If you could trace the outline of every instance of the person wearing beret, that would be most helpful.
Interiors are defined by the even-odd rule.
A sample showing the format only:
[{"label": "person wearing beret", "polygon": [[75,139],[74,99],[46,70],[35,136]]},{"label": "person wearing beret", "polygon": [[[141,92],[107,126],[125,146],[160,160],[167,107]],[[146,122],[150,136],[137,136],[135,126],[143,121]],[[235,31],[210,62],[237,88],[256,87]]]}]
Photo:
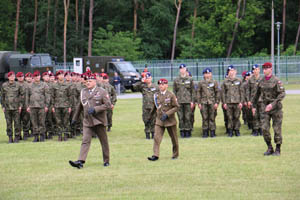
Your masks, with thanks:
[{"label": "person wearing beret", "polygon": [[216,125],[215,121],[217,110],[220,100],[220,95],[217,81],[213,80],[212,75],[212,70],[209,68],[207,68],[203,70],[203,74],[204,80],[202,80],[198,83],[197,92],[197,101],[202,117],[202,136],[203,138],[207,138],[210,134],[211,137],[215,137]]},{"label": "person wearing beret", "polygon": [[[282,101],[285,96],[285,90],[282,83],[279,78],[273,75],[273,70],[272,63],[268,62],[263,64],[263,68],[264,76],[260,81],[254,94],[252,99],[253,109],[253,113],[255,114],[258,106],[259,98],[261,98],[262,102],[262,129],[264,140],[268,147],[267,151],[263,154],[266,156],[273,155],[278,156],[281,154],[282,134],[282,124],[283,116],[282,105]],[[272,140],[270,132],[270,122],[272,119],[272,125],[274,132],[274,141],[276,145],[276,148],[274,152],[271,139]]]},{"label": "person wearing beret", "polygon": [[153,150],[153,155],[147,159],[150,161],[156,161],[159,159],[160,147],[161,142],[166,128],[167,130],[172,142],[172,159],[177,159],[179,155],[179,147],[177,133],[177,121],[174,114],[178,111],[179,107],[176,97],[173,93],[167,90],[168,86],[168,81],[165,79],[159,79],[158,83],[160,91],[154,95],[154,103],[156,108],[157,116],[156,115],[155,130]]},{"label": "person wearing beret", "polygon": [[97,87],[96,82],[96,77],[94,74],[90,74],[86,77],[87,79],[86,88],[82,89],[80,97],[80,102],[77,106],[72,122],[74,125],[79,118],[82,111],[83,113],[83,136],[80,151],[79,157],[77,161],[70,160],[69,163],[71,166],[80,169],[82,168],[86,160],[89,150],[91,143],[92,135],[95,134],[97,135],[102,147],[102,152],[104,164],[102,164],[106,167],[110,165],[109,146],[106,131],[107,122],[107,118],[106,111],[111,108],[110,98],[107,92],[103,88]]},{"label": "person wearing beret", "polygon": [[242,117],[244,121],[245,122],[243,123],[248,125],[248,129],[253,129],[253,125],[252,124],[253,118],[252,111],[248,106],[248,102],[250,101],[249,90],[249,79],[251,78],[252,74],[252,72],[250,71],[246,71],[243,75],[242,88],[243,96],[244,98],[242,104],[243,104],[242,111]]},{"label": "person wearing beret", "polygon": [[[12,142],[18,143],[20,139],[21,132],[20,117],[20,113],[22,109],[24,101],[22,100],[24,96],[23,91],[19,83],[15,81],[15,72],[11,71],[7,73],[7,75],[8,81],[3,84],[1,88],[1,103],[3,111],[5,116],[7,128],[6,129],[7,134],[9,138],[9,143],[14,143]],[[13,138],[14,135],[14,140]]]}]

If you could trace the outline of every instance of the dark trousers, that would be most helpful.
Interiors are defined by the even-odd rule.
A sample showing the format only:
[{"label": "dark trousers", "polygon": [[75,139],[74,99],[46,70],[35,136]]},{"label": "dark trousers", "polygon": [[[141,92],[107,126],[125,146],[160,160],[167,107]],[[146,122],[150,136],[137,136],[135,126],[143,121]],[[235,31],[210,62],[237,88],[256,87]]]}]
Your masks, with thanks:
[{"label": "dark trousers", "polygon": [[216,128],[215,120],[216,116],[216,110],[214,108],[214,104],[201,104],[202,108],[200,111],[202,116],[202,129],[205,130],[215,130]]}]

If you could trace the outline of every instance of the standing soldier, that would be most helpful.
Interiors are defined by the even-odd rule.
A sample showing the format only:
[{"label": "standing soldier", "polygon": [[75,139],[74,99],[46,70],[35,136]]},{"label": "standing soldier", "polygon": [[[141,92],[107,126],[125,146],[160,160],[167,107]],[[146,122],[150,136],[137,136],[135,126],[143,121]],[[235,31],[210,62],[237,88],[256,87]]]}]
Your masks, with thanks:
[{"label": "standing soldier", "polygon": [[218,106],[220,99],[219,93],[218,82],[212,79],[212,71],[209,67],[203,70],[203,72],[204,80],[200,81],[198,85],[197,96],[197,101],[202,117],[202,122],[203,138],[207,138],[209,135],[209,131],[211,137],[215,137],[216,124],[215,122],[216,114]]},{"label": "standing soldier", "polygon": [[177,98],[180,107],[177,113],[178,114],[180,133],[181,137],[191,137],[192,125],[192,110],[194,107],[194,86],[193,79],[187,75],[186,70],[186,65],[182,63],[179,67],[180,71],[180,75],[174,80],[173,87],[173,91]]},{"label": "standing soldier", "polygon": [[32,124],[34,138],[33,142],[44,142],[46,129],[45,124],[45,120],[46,112],[48,112],[48,109],[50,105],[50,99],[49,88],[47,84],[43,82],[40,81],[41,76],[39,71],[35,71],[33,75],[34,79],[33,83],[32,83],[31,87],[28,87],[26,94],[26,103],[27,111],[28,113],[29,111]]},{"label": "standing soldier", "polygon": [[248,102],[250,101],[249,90],[249,80],[251,77],[251,71],[245,73],[243,82],[242,83],[242,89],[244,98],[243,101],[243,106],[242,110],[243,110],[245,116],[243,116],[243,118],[245,117],[245,119],[244,119],[247,123],[249,129],[252,129],[252,117],[253,119],[252,111],[248,106]]},{"label": "standing soldier", "polygon": [[54,113],[56,120],[58,128],[58,141],[62,141],[63,139],[62,135],[64,134],[64,141],[66,141],[69,136],[68,137],[69,127],[69,113],[70,115],[72,105],[71,86],[70,84],[65,82],[64,77],[64,71],[60,70],[56,73],[56,74],[58,78],[58,82],[53,86],[51,94],[52,94],[52,112]]},{"label": "standing soldier", "polygon": [[25,104],[24,102],[25,107],[24,108],[26,111],[25,117],[23,118],[24,122],[28,128],[29,131],[30,129],[31,134],[28,136],[30,137],[34,136],[33,135],[32,123],[31,122],[30,114],[31,113],[27,112],[26,101],[26,95],[28,88],[30,88],[33,82],[32,73],[29,72],[25,74],[25,88],[24,92],[25,98]]},{"label": "standing soldier", "polygon": [[106,132],[107,120],[106,111],[111,107],[109,98],[108,94],[103,88],[97,87],[96,82],[96,76],[93,74],[89,74],[87,82],[87,88],[82,89],[80,97],[81,102],[77,106],[72,122],[73,126],[79,118],[80,113],[83,112],[84,117],[83,120],[83,135],[79,158],[77,161],[69,161],[70,165],[79,169],[83,167],[87,157],[91,143],[92,135],[96,134],[98,137],[102,147],[103,159],[105,167],[109,166],[109,158],[110,160],[109,151],[109,146]]},{"label": "standing soldier", "polygon": [[175,116],[175,112],[177,112],[179,107],[177,100],[174,94],[167,90],[168,86],[168,81],[165,79],[159,79],[158,83],[160,91],[155,94],[155,106],[157,111],[157,115],[155,125],[155,130],[153,150],[154,153],[152,157],[148,157],[148,160],[155,161],[159,159],[160,146],[163,136],[165,129],[167,129],[173,145],[172,151],[173,155],[172,154],[172,159],[177,159],[179,155],[179,147],[177,135],[177,126],[176,128],[177,122]]},{"label": "standing soldier", "polygon": [[[245,125],[248,125],[249,130],[251,127],[249,126],[251,126],[248,120],[247,119],[247,105],[246,107],[244,100],[243,103],[242,114],[242,118],[243,120]],[[247,90],[245,90],[247,86],[246,75],[247,71],[243,71],[242,74],[242,87],[243,91],[245,100],[244,98],[245,101],[246,97],[245,95],[247,94],[244,92],[247,92]]]},{"label": "standing soldier", "polygon": [[142,118],[145,126],[144,130],[146,137],[146,139],[150,139],[150,134],[151,132],[151,137],[154,138],[154,131],[156,114],[154,100],[154,94],[159,91],[159,87],[152,83],[152,77],[150,72],[147,72],[144,77],[143,77],[141,82],[138,82],[133,85],[134,89],[135,90],[141,92],[143,97],[142,114]]},{"label": "standing soldier", "polygon": [[[254,107],[253,112],[256,113],[256,109],[258,105],[259,98],[261,97],[263,110],[261,110],[262,114],[262,126],[263,136],[268,148],[264,155],[268,156],[273,154],[274,155],[279,156],[281,152],[282,136],[282,120],[283,118],[282,103],[281,103],[285,96],[285,90],[281,81],[276,76],[272,74],[272,63],[267,62],[263,64],[263,68],[264,76],[259,83],[256,91],[253,96],[252,102]],[[274,132],[274,140],[276,145],[276,149],[274,153],[271,141],[270,126],[270,122],[272,118],[272,125]]]},{"label": "standing soldier", "polygon": [[[46,113],[45,121],[46,131],[45,135],[46,139],[52,139],[53,132],[52,129],[52,124],[53,126],[51,115],[52,111],[51,113],[52,107],[51,109],[52,99],[50,95],[50,103],[49,112]],[[52,83],[51,85],[50,80],[49,74],[48,72],[44,72],[42,75],[42,80],[43,78],[44,83],[46,83],[49,88],[49,91],[52,91]]]},{"label": "standing soldier", "polygon": [[[8,81],[3,84],[1,90],[1,98],[2,108],[4,112],[6,121],[7,129],[6,129],[8,137],[9,137],[9,143],[14,143],[12,142],[18,143],[20,139],[21,132],[20,117],[20,113],[22,109],[23,105],[23,100],[24,96],[23,91],[19,83],[15,82],[15,73],[12,71],[7,74],[8,80]],[[13,141],[13,132],[14,132],[14,136],[15,136]],[[14,131],[13,131],[13,127],[14,127]]]},{"label": "standing soldier", "polygon": [[228,68],[228,78],[224,80],[224,81],[221,87],[222,88],[222,92],[223,106],[226,111],[227,116],[228,120],[228,136],[231,137],[233,136],[233,132],[234,130],[236,136],[240,136],[240,130],[239,132],[240,126],[240,115],[242,107],[242,103],[243,99],[244,99],[241,85],[242,85],[242,81],[240,79],[236,78],[236,69],[231,64]]},{"label": "standing soldier", "polygon": [[[262,78],[262,76],[260,76],[260,69],[258,65],[257,64],[252,67],[252,70],[253,74],[251,77],[248,82],[249,84],[248,92],[249,94],[248,108],[251,109],[252,109],[252,105],[251,100],[257,89],[258,85]],[[257,103],[256,112],[253,116],[252,121],[253,128],[252,135],[255,136],[262,135],[262,128],[261,130],[262,122],[263,104],[262,99],[260,96]]]}]

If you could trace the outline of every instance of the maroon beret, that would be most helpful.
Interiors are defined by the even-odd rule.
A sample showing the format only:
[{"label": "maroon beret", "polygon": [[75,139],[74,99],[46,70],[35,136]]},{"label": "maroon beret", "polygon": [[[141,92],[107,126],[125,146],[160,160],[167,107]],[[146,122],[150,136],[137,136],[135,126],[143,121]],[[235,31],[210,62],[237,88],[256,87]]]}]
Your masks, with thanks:
[{"label": "maroon beret", "polygon": [[168,80],[167,80],[163,78],[158,80],[158,84],[168,84]]}]

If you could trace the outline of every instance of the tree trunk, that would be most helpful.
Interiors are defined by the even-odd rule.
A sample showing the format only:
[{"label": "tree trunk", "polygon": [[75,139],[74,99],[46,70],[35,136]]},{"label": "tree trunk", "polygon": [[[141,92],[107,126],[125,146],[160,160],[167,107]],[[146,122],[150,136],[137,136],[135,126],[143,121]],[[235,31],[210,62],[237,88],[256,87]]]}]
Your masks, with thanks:
[{"label": "tree trunk", "polygon": [[48,40],[49,26],[50,11],[50,8],[51,0],[48,0],[47,16],[46,29],[46,35],[45,44],[47,45]]},{"label": "tree trunk", "polygon": [[84,21],[85,17],[85,6],[86,0],[82,0],[82,11],[81,22],[81,26],[80,41],[81,41],[80,44],[80,55],[83,56],[84,40],[84,25],[85,19]]},{"label": "tree trunk", "polygon": [[54,23],[53,28],[54,26],[53,33],[53,46],[55,50],[56,48],[56,34],[57,30],[56,32],[57,17],[58,4],[58,0],[55,0],[54,16]]},{"label": "tree trunk", "polygon": [[283,23],[282,26],[282,33],[281,40],[282,38],[281,42],[283,51],[284,49],[285,38],[286,24],[286,0],[283,0],[283,8],[282,23]]},{"label": "tree trunk", "polygon": [[138,4],[138,0],[134,0],[134,27],[133,25],[134,38],[136,36],[137,28],[137,19],[138,15],[137,17]]},{"label": "tree trunk", "polygon": [[68,12],[70,0],[64,0],[64,15],[65,13],[64,20],[64,43],[63,41],[64,45],[64,56],[63,54],[64,60],[64,69],[66,69],[66,46],[67,34],[67,30],[68,16]]},{"label": "tree trunk", "polygon": [[32,48],[31,52],[33,53],[35,50],[35,41],[36,33],[37,19],[38,2],[38,0],[35,0],[35,10],[34,25],[33,33],[32,44]]},{"label": "tree trunk", "polygon": [[[76,0],[75,3],[75,18],[76,22],[75,27],[76,36],[76,40],[78,40],[78,35],[79,25],[79,21],[78,6],[78,0]],[[76,49],[75,51],[77,55],[78,49],[78,45],[76,45]]]},{"label": "tree trunk", "polygon": [[238,0],[236,14],[236,21],[233,32],[232,37],[230,44],[228,48],[227,54],[227,58],[229,58],[231,55],[232,51],[232,47],[233,47],[237,32],[238,32],[238,28],[239,24],[245,13],[246,1],[247,0],[243,0],[243,8],[241,17],[239,16],[240,14],[241,0]]},{"label": "tree trunk", "polygon": [[17,49],[18,35],[19,26],[19,22],[20,8],[21,0],[17,0],[16,16],[16,24],[14,38],[14,51],[18,50]]},{"label": "tree trunk", "polygon": [[193,19],[192,27],[192,31],[191,35],[192,39],[194,39],[195,33],[195,23],[197,15],[197,9],[199,1],[200,0],[195,0],[194,10]]},{"label": "tree trunk", "polygon": [[174,0],[175,6],[177,8],[177,12],[176,19],[174,27],[173,39],[172,50],[171,58],[171,62],[173,62],[175,53],[176,40],[177,30],[178,23],[179,19],[180,13],[181,8],[182,0],[178,0],[178,6],[177,4],[177,0]]},{"label": "tree trunk", "polygon": [[296,38],[294,48],[294,55],[296,55],[298,43],[300,32],[300,0],[299,0],[298,13],[298,29]]},{"label": "tree trunk", "polygon": [[89,18],[89,32],[88,47],[88,56],[92,56],[92,40],[93,24],[93,12],[94,4],[94,0],[90,0]]}]

